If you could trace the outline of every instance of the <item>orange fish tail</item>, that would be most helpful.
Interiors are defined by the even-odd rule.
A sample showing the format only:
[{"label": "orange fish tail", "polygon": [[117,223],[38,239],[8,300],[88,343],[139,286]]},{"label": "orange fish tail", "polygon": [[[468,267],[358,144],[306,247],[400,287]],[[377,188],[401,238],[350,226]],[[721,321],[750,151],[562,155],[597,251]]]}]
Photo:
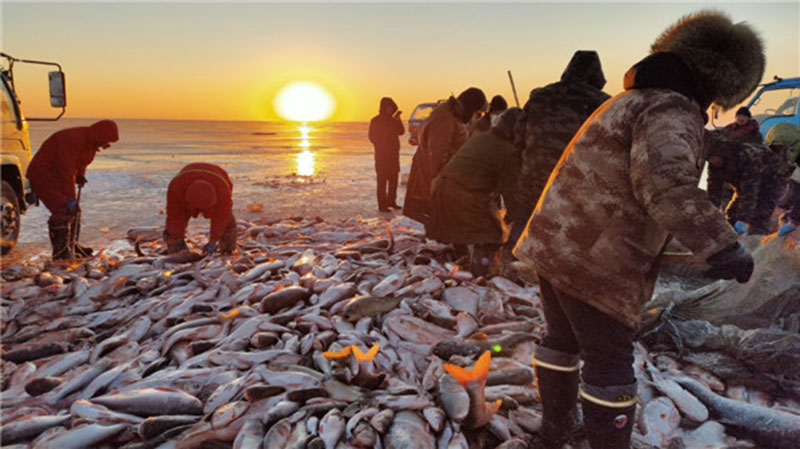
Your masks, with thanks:
[{"label": "orange fish tail", "polygon": [[463,386],[466,386],[467,384],[476,380],[485,380],[488,375],[491,361],[491,351],[485,351],[480,357],[474,366],[470,369],[463,368],[456,365],[448,364],[443,364],[443,368]]}]

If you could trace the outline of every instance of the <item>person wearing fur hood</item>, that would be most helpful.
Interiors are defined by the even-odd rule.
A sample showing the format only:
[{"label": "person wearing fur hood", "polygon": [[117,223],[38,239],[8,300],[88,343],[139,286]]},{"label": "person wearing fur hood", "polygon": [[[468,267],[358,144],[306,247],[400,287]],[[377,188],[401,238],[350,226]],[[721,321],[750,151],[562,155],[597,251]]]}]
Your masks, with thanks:
[{"label": "person wearing fur hood", "polygon": [[704,162],[704,125],[708,118],[705,112],[712,102],[729,109],[748,97],[762,78],[765,63],[761,39],[747,24],[733,22],[721,12],[703,11],[685,16],[662,33],[651,46],[652,53],[634,65],[624,76],[624,91],[601,105],[587,120],[564,151],[513,253],[538,273],[547,330],[533,357],[543,408],[543,423],[533,448],[559,448],[576,424],[576,397],[580,396],[588,444],[594,449],[627,449],[630,445],[637,390],[633,367],[633,342],[645,301],[652,295],[662,253],[671,236],[691,250],[695,257],[710,264],[707,276],[747,282],[753,271],[753,260],[748,250],[738,243],[736,232],[698,186]]}]

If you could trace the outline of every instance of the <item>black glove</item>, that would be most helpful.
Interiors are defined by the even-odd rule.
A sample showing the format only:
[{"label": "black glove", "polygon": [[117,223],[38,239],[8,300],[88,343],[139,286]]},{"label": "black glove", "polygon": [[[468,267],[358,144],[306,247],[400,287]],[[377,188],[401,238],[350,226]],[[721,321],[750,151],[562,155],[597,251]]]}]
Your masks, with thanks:
[{"label": "black glove", "polygon": [[735,279],[740,283],[746,283],[751,277],[754,267],[754,262],[749,250],[738,242],[735,244],[709,257],[706,262],[712,267],[705,272],[706,276],[716,279]]},{"label": "black glove", "polygon": [[70,215],[77,215],[78,211],[79,211],[79,206],[76,200],[72,198],[68,198],[66,202],[67,213]]},{"label": "black glove", "polygon": [[83,187],[88,181],[87,180],[84,176],[78,175],[76,178],[76,183],[79,187]]},{"label": "black glove", "polygon": [[207,244],[204,248],[204,256],[207,257],[213,255],[216,249],[217,245],[217,241],[212,239],[213,240],[209,240]]}]

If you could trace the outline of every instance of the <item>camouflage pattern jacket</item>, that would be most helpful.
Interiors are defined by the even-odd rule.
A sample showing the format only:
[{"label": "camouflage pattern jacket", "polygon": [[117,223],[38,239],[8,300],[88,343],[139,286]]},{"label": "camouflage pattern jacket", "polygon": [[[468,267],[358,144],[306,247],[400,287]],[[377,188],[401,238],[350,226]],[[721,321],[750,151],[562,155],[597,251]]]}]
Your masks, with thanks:
[{"label": "camouflage pattern jacket", "polygon": [[524,129],[524,136],[517,136],[517,141],[524,142],[521,170],[519,174],[516,201],[520,206],[521,220],[526,221],[537,202],[553,170],[567,145],[585,120],[604,102],[611,97],[589,81],[603,76],[599,64],[592,66],[584,61],[576,54],[562,76],[561,81],[532,90],[524,109],[527,114],[527,122]]},{"label": "camouflage pattern jacket", "polygon": [[729,207],[729,211],[733,207],[735,211],[735,220],[739,220],[749,224],[758,224],[766,218],[771,216],[777,199],[783,192],[792,168],[785,157],[772,151],[765,145],[749,143],[743,143],[730,147],[734,149],[730,157],[726,157],[724,166],[717,168],[709,165],[707,184],[708,199],[715,205],[720,207],[723,196],[723,187],[726,182],[733,185],[736,191],[736,195]]},{"label": "camouflage pattern jacket", "polygon": [[580,299],[629,327],[638,328],[642,304],[652,295],[658,270],[660,256],[669,238],[673,236],[702,260],[732,245],[737,239],[737,234],[714,205],[708,200],[706,192],[697,187],[704,161],[704,121],[701,109],[696,102],[672,90],[657,88],[626,90],[606,102],[585,122],[562,156],[514,252],[515,256],[530,265],[556,288]]}]

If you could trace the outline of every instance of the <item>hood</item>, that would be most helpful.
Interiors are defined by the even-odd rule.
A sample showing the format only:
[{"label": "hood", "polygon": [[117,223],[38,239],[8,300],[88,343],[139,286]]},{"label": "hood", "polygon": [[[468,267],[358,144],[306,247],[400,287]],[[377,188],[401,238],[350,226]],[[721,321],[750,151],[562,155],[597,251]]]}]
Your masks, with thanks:
[{"label": "hood", "polygon": [[704,110],[710,106],[710,99],[703,96],[691,71],[681,58],[673,53],[665,52],[657,52],[646,57],[630,68],[625,74],[623,84],[624,89],[661,88],[673,90],[697,101]]},{"label": "hood", "polygon": [[715,11],[702,11],[686,16],[664,31],[651,46],[652,52],[672,52],[683,60],[696,79],[703,96],[726,110],[738,104],[749,96],[762,79],[765,63],[762,40],[746,23],[735,24],[723,13]]},{"label": "hood", "polygon": [[561,76],[561,81],[569,83],[585,83],[602,90],[606,82],[602,69],[599,57],[596,51],[579,50],[575,52],[572,58]]},{"label": "hood", "polygon": [[94,142],[98,144],[98,146],[107,147],[110,143],[118,141],[118,129],[116,123],[111,120],[103,120],[93,124],[89,127],[90,131],[90,139]]},{"label": "hood", "polygon": [[380,101],[379,113],[382,115],[387,115],[391,116],[397,111],[398,107],[392,98],[388,97],[383,97]]},{"label": "hood", "polygon": [[485,94],[481,89],[474,87],[470,87],[459,94],[457,99],[460,106],[460,114],[457,114],[462,121],[462,122],[466,123],[470,121],[474,113],[487,106],[487,102]]},{"label": "hood", "polygon": [[527,115],[522,109],[515,107],[507,109],[499,115],[497,122],[492,126],[491,131],[495,136],[513,143],[516,128],[521,121],[524,125],[526,121]]}]

